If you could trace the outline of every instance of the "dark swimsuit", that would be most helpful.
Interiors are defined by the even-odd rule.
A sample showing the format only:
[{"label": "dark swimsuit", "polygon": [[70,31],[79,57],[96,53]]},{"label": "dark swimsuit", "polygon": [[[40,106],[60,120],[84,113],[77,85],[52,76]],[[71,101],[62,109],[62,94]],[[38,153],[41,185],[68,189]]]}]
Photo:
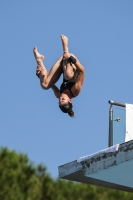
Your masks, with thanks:
[{"label": "dark swimsuit", "polygon": [[71,90],[72,87],[76,82],[78,74],[78,72],[79,71],[75,70],[74,75],[70,80],[66,80],[63,75],[63,82],[60,87],[60,93],[63,93],[64,90],[69,90],[73,97],[74,97],[74,96]]}]

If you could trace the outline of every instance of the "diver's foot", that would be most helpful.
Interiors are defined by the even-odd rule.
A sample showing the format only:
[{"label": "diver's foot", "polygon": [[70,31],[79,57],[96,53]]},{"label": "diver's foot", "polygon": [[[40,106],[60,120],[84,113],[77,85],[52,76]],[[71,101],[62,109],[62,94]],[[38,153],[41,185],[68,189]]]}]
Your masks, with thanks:
[{"label": "diver's foot", "polygon": [[68,52],[68,38],[64,35],[59,36],[61,37],[61,38],[63,49],[64,52]]},{"label": "diver's foot", "polygon": [[37,62],[42,61],[44,60],[44,56],[39,53],[37,49],[37,47],[34,47],[33,51],[35,58]]}]

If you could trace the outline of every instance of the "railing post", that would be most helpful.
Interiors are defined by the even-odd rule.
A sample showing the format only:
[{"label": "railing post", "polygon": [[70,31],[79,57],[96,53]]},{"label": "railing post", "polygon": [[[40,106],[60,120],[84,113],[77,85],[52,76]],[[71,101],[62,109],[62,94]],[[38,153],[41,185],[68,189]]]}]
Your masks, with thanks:
[{"label": "railing post", "polygon": [[114,105],[122,107],[126,107],[126,104],[124,103],[117,102],[110,100],[107,102],[110,104],[109,115],[109,130],[108,145],[109,147],[113,145],[113,111],[112,106]]},{"label": "railing post", "polygon": [[113,112],[112,105],[110,105],[109,114],[109,134],[108,143],[108,147],[112,146],[113,144],[113,125],[112,112]]}]

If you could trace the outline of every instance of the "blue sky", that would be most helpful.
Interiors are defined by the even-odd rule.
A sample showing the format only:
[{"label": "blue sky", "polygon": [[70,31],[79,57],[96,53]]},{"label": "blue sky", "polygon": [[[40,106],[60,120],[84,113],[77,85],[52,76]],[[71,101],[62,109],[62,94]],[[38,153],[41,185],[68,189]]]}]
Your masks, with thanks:
[{"label": "blue sky", "polygon": [[[86,1],[65,1],[61,0],[55,1],[33,1],[9,1],[5,0],[0,2],[0,26],[1,62],[0,85],[1,98],[0,102],[0,145],[16,151],[25,153],[29,156],[30,160],[37,164],[41,163],[45,164],[52,177],[58,177],[58,166],[74,160],[82,156],[93,153],[108,147],[108,130],[109,108],[108,100],[112,100],[125,103],[133,103],[133,94],[132,90],[133,84],[133,6],[133,1],[115,0],[108,1],[104,0]],[[40,86],[39,81],[35,74],[36,64],[33,54],[33,47],[37,46],[39,51],[45,55],[45,64],[48,71],[60,55],[62,55],[62,48],[60,38],[60,34],[66,35],[69,39],[69,50],[77,56],[82,64],[85,68],[85,79],[82,90],[79,96],[73,100],[75,118],[71,119],[68,115],[61,112],[58,107],[58,101],[51,90],[44,91]],[[62,81],[62,76],[56,85],[59,87]]]}]

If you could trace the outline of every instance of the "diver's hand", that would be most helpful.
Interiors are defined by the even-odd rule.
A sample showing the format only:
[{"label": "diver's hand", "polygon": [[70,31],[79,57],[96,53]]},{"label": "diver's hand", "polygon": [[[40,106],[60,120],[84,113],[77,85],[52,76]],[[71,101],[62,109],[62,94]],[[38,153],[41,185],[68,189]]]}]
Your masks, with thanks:
[{"label": "diver's hand", "polygon": [[36,69],[36,74],[39,78],[39,76],[43,70],[44,68],[38,65]]}]

